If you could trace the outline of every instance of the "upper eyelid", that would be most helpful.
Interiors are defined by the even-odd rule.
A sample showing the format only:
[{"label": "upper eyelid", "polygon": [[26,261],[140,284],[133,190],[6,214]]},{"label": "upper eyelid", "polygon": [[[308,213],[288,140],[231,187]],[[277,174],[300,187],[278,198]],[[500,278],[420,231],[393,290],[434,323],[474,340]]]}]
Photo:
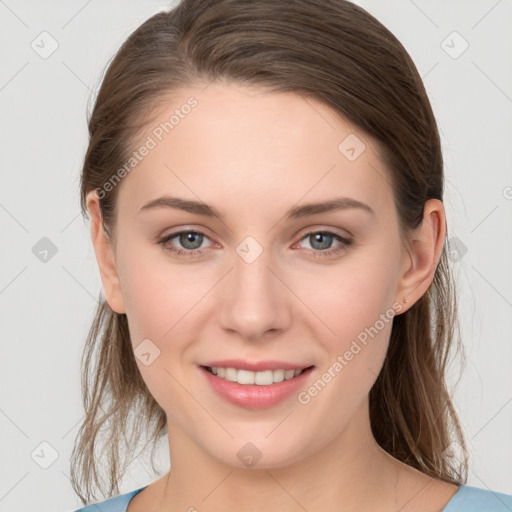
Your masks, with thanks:
[{"label": "upper eyelid", "polygon": [[[305,230],[302,234],[298,233],[295,237],[299,237],[298,238],[295,243],[302,241],[306,237],[312,234],[320,233],[324,233],[328,234],[333,235],[340,238],[342,242],[346,241],[350,242],[352,235],[347,236],[337,232],[331,228],[327,228],[317,227],[314,226]],[[161,239],[165,239],[170,240],[184,233],[196,233],[201,235],[207,238],[215,244],[219,244],[213,240],[211,236],[207,234],[204,230],[197,228],[198,229],[188,228],[184,228],[161,237]],[[201,249],[188,249],[194,252],[199,250],[206,249],[206,247]]]},{"label": "upper eyelid", "polygon": [[[309,236],[314,234],[321,233],[325,234],[332,235],[335,240],[340,243],[346,245],[352,243],[352,237],[348,237],[340,234],[334,231],[326,229],[312,229],[302,234],[297,240],[294,244],[295,245],[305,239]],[[333,249],[328,249],[331,250]]]}]

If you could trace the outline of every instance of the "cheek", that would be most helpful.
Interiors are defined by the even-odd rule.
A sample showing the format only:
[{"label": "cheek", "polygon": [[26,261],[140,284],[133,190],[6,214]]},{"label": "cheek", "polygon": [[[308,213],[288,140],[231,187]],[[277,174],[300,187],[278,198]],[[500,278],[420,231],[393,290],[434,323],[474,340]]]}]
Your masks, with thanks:
[{"label": "cheek", "polygon": [[145,248],[138,248],[136,244],[143,245],[143,242],[133,242],[123,256],[119,263],[122,287],[126,310],[134,345],[142,339],[152,337],[163,340],[179,319],[185,315],[200,291],[191,278],[191,272],[183,272],[179,265],[171,264],[162,254],[163,249]]},{"label": "cheek", "polygon": [[[359,279],[353,283],[346,283],[347,289],[331,297],[325,303],[325,323],[329,326],[331,333],[321,338],[328,356],[323,370],[341,376],[335,380],[346,389],[350,389],[354,399],[367,393],[381,369],[386,353],[395,313],[392,306],[389,290],[372,280]],[[327,375],[326,380],[330,381]]]},{"label": "cheek", "polygon": [[172,265],[162,257],[155,257],[155,252],[130,250],[124,252],[119,262],[119,266],[130,336],[137,364],[144,380],[150,392],[162,408],[167,411],[182,407],[190,399],[178,383],[183,381],[184,377],[182,373],[185,359],[190,359],[188,349],[191,336],[187,336],[197,325],[193,308],[205,293],[204,285],[195,281],[194,273],[181,271],[179,265]]},{"label": "cheek", "polygon": [[[316,289],[308,294],[308,304],[312,304],[311,308],[322,321],[317,334],[327,354],[319,373],[329,372],[318,386],[325,384],[332,390],[337,389],[337,395],[332,397],[333,403],[340,404],[339,414],[343,413],[341,403],[347,405],[347,401],[355,403],[363,399],[368,393],[382,367],[388,345],[395,313],[393,308],[398,272],[399,259],[390,252],[386,255],[385,250],[378,250],[376,246],[374,251],[369,251],[364,255],[337,268],[320,281],[310,277],[305,289]],[[315,281],[317,288],[311,288]]]},{"label": "cheek", "polygon": [[[386,355],[395,312],[392,307],[393,303],[392,284],[385,270],[370,272],[366,266],[366,274],[347,273],[346,278],[335,281],[335,290],[330,294],[323,294],[323,320],[334,333],[330,333],[322,326],[317,334],[326,354],[314,380],[308,388],[303,389],[298,397],[299,406],[307,424],[315,431],[323,431],[326,437],[335,438],[351,421],[364,422],[365,407],[362,407],[382,367]],[[314,438],[308,440],[304,449],[314,451],[322,441]]]},{"label": "cheek", "polygon": [[[302,292],[311,308],[329,329],[332,340],[338,340],[342,344],[356,337],[367,328],[371,327],[380,319],[382,314],[392,315],[390,311],[395,300],[395,293],[397,281],[399,260],[391,253],[387,259],[375,246],[375,250],[369,251],[362,256],[358,255],[331,269],[321,276],[312,274],[307,278]],[[378,327],[383,328],[380,321]],[[329,339],[328,335],[323,339]]]},{"label": "cheek", "polygon": [[[398,259],[390,253],[386,254],[383,247],[375,246],[338,265],[322,268],[320,263],[316,272],[291,272],[285,279],[304,302],[306,310],[293,296],[289,298],[291,308],[298,307],[300,311],[295,318],[298,326],[291,325],[290,329],[305,329],[322,346],[326,355],[319,372],[322,381],[319,385],[326,384],[322,399],[313,399],[312,408],[330,406],[329,416],[339,419],[355,407],[368,393],[380,370],[386,351],[392,324],[391,306],[393,302]],[[172,263],[154,250],[125,250],[120,266],[122,273],[122,285],[132,343],[137,354],[137,347],[145,339],[153,340],[162,357],[157,357],[149,367],[137,360],[137,364],[151,393],[164,410],[171,411],[182,403],[184,407],[189,399],[176,382],[182,380],[181,368],[186,367],[190,355],[187,351],[189,341],[197,329],[198,317],[208,301],[201,302],[208,290],[215,284],[218,273],[207,265],[199,264],[192,266]],[[330,372],[325,378],[321,377],[324,372]]]}]

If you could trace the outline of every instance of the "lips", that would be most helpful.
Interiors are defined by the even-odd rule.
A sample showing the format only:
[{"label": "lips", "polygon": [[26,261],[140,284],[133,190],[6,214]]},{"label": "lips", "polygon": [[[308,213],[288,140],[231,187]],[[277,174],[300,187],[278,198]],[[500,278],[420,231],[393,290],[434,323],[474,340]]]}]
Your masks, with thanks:
[{"label": "lips", "polygon": [[[300,389],[310,378],[314,366],[298,364],[280,361],[268,361],[252,362],[237,360],[224,360],[220,361],[211,361],[199,367],[211,389],[219,396],[232,404],[249,409],[258,409],[269,408],[290,397]],[[249,382],[244,384],[219,377],[212,372],[212,368],[219,369],[229,369],[228,374],[237,376],[244,375],[244,379],[251,373],[261,376],[260,384]],[[275,382],[267,381],[268,374],[280,374],[283,372],[294,373],[293,377]]]},{"label": "lips", "polygon": [[202,364],[201,366],[213,368],[212,367],[232,368],[257,372],[268,370],[277,370],[281,369],[286,370],[302,370],[312,366],[311,364],[293,363],[282,361],[272,360],[253,362],[237,359],[228,359],[224,360],[212,361]]}]

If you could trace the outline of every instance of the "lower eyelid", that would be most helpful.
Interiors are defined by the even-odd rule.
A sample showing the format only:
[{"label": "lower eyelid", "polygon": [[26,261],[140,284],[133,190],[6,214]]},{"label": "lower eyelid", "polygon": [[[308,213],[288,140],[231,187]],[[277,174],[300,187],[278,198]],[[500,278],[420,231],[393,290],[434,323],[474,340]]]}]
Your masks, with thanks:
[{"label": "lower eyelid", "polygon": [[[323,250],[307,249],[319,254],[325,253],[325,254],[345,248],[351,244],[351,240],[344,237],[334,232],[323,230],[316,230],[304,234],[294,245],[296,245],[311,235],[322,233],[331,236],[340,243],[338,246]],[[210,240],[214,246],[215,243],[207,234],[197,230],[184,230],[172,233],[163,237],[157,242],[164,246],[173,239],[184,233],[192,233],[200,235],[205,239]],[[174,252],[180,251],[184,253],[197,254],[209,247],[205,247],[194,249],[181,248],[175,244],[171,244],[174,246],[170,251]]]},{"label": "lower eyelid", "polygon": [[[214,244],[215,244],[207,234],[200,231],[194,230],[182,230],[165,236],[160,239],[160,243],[164,244],[166,243],[170,243],[170,241],[176,238],[182,234],[188,234],[193,233],[202,236],[204,240],[208,240]],[[176,250],[195,252],[202,251],[208,247],[203,247],[195,249],[188,249],[180,247],[175,244],[171,244],[176,246]]]},{"label": "lower eyelid", "polygon": [[[351,240],[340,235],[334,232],[327,231],[323,230],[319,230],[315,231],[311,231],[305,234],[299,239],[297,243],[302,241],[311,236],[317,234],[322,234],[331,236],[334,239],[339,242],[343,245],[349,245],[351,242]],[[317,250],[316,252],[323,252],[321,251]],[[329,250],[331,249],[326,249],[325,252]]]}]

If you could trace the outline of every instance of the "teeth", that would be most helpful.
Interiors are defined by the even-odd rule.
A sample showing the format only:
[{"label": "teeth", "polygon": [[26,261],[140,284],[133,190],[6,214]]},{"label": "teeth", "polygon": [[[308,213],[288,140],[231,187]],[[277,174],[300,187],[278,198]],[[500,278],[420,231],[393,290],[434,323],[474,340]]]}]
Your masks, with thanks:
[{"label": "teeth", "polygon": [[270,370],[255,372],[241,369],[216,367],[209,368],[213,374],[221,378],[244,385],[249,385],[253,384],[260,385],[269,385],[290,379],[301,374],[303,370],[302,369],[290,370],[279,369],[275,370]]}]

